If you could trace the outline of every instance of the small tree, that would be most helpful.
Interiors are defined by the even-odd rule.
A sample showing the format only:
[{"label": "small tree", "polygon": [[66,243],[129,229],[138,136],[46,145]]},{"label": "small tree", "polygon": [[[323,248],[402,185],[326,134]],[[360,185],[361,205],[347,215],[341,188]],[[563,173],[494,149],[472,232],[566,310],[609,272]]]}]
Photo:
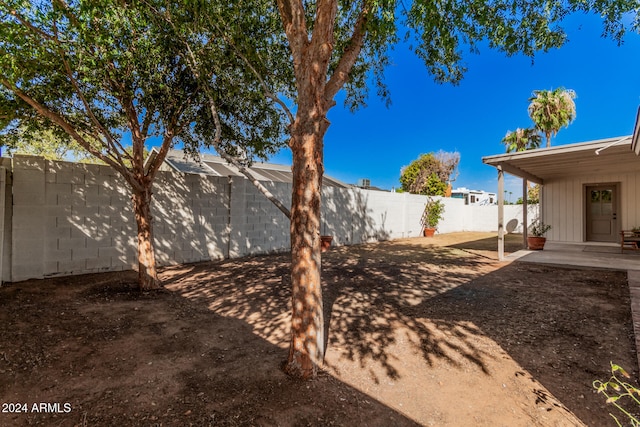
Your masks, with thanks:
[{"label": "small tree", "polygon": [[540,188],[540,184],[535,184],[531,186],[527,189],[528,204],[529,203],[534,204],[539,203]]},{"label": "small tree", "polygon": [[[530,204],[535,204],[539,203],[539,194],[540,188],[539,184],[536,184],[529,186],[527,190],[527,203]],[[523,204],[523,198],[519,196],[517,203],[518,204]]]},{"label": "small tree", "polygon": [[446,190],[448,185],[451,181],[459,162],[459,153],[449,153],[441,151],[435,154],[433,153],[423,154],[402,170],[400,180],[403,190],[414,194],[437,195],[445,195]]},{"label": "small tree", "polygon": [[8,155],[21,154],[40,156],[49,160],[65,160],[71,157],[75,157],[81,148],[75,144],[71,138],[65,133],[60,134],[51,129],[43,131],[37,131],[31,128],[24,126],[20,126],[10,130],[13,135],[9,136],[5,135],[5,141]]},{"label": "small tree", "polygon": [[427,181],[424,186],[421,194],[432,196],[444,196],[446,192],[447,188],[447,184],[439,179],[435,173],[432,173],[427,179]]},{"label": "small tree", "polygon": [[[252,73],[245,73],[239,57],[229,54],[228,45],[216,38],[197,38],[202,48],[198,53],[207,75],[195,76],[181,45],[175,40],[185,26],[171,26],[152,12],[151,0],[142,3],[114,0],[32,2],[12,0],[0,3],[0,122],[4,127],[4,136],[20,135],[14,130],[26,127],[41,132],[63,132],[81,148],[115,169],[130,186],[137,229],[138,257],[138,281],[141,289],[153,289],[159,286],[154,253],[151,208],[152,186],[156,175],[170,148],[177,142],[183,142],[186,151],[193,153],[203,141],[215,138],[219,144],[231,140],[239,147],[253,147],[253,153],[261,155],[271,152],[283,141],[280,114],[274,111],[260,91]],[[151,137],[159,140],[160,150],[152,161],[145,164],[145,146]],[[214,94],[217,109],[211,110],[204,88]],[[179,22],[187,25],[194,17],[184,11]],[[237,14],[234,25],[241,25],[242,14]],[[158,7],[166,7],[166,2],[156,1]]]},{"label": "small tree", "polygon": [[[42,157],[48,160],[67,161],[75,161],[83,163],[96,164],[105,164],[105,163],[85,150],[74,141],[68,134],[64,133],[55,132],[55,129],[39,130],[23,126],[9,130],[9,132],[15,134],[5,138],[8,156],[19,155],[30,155]],[[145,146],[143,156],[146,159],[149,153]],[[130,146],[125,148],[129,155],[133,154]]]},{"label": "small tree", "polygon": [[528,110],[529,114],[537,129],[544,133],[546,137],[546,146],[551,147],[551,137],[556,135],[559,130],[563,127],[567,127],[576,117],[576,107],[573,100],[576,98],[576,93],[572,90],[560,87],[551,91],[547,90],[537,90],[533,92],[533,96],[529,99],[530,103]]}]

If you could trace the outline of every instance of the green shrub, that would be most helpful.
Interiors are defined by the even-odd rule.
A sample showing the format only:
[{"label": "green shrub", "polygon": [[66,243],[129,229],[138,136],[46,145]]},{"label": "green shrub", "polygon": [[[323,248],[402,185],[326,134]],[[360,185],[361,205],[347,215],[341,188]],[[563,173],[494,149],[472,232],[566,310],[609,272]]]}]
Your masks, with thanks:
[{"label": "green shrub", "polygon": [[444,207],[445,209],[443,202],[439,200],[435,200],[432,198],[428,198],[421,220],[422,225],[426,228],[437,228],[438,224],[443,219]]}]

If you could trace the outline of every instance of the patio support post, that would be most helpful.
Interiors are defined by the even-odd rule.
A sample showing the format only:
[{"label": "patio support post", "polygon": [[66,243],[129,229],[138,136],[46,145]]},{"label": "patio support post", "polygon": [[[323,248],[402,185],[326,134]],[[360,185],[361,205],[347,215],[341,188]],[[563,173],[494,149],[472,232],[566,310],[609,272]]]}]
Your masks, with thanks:
[{"label": "patio support post", "polygon": [[498,259],[502,262],[504,259],[504,232],[505,234],[504,225],[504,172],[501,166],[499,165],[497,166],[498,174],[498,240]]},{"label": "patio support post", "polygon": [[537,218],[542,224],[544,221],[544,191],[544,185],[540,184],[539,192],[538,197],[539,195],[538,212]]},{"label": "patio support post", "polygon": [[528,225],[528,180],[525,178],[523,178],[523,217],[522,215],[523,221],[523,247],[527,249]]}]

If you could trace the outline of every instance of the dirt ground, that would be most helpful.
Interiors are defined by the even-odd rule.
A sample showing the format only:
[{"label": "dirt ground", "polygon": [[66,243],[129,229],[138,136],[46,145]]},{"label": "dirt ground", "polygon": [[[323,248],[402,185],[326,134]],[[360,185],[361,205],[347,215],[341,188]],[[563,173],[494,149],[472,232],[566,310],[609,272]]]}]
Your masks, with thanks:
[{"label": "dirt ground", "polygon": [[[135,288],[133,272],[56,278],[7,284],[0,289],[0,426],[334,426],[533,426],[616,425],[608,414],[612,410],[592,388],[593,380],[608,378],[610,360],[623,366],[637,379],[638,373],[625,272],[563,268],[532,264],[496,262],[496,237],[485,233],[456,233],[438,236],[331,249],[323,258],[324,305],[328,339],[325,366],[316,381],[291,381],[279,368],[287,353],[290,279],[287,254],[169,267],[162,271],[164,291],[140,294]],[[507,241],[507,252],[520,248],[518,236]]]}]

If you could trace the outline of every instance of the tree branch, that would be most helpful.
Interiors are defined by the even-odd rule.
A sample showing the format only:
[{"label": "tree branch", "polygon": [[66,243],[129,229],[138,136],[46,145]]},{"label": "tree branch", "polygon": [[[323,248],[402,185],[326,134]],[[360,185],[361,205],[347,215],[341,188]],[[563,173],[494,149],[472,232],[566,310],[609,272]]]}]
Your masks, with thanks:
[{"label": "tree branch", "polygon": [[122,105],[129,122],[129,126],[132,133],[132,167],[134,174],[139,173],[144,174],[144,142],[146,138],[142,134],[136,109],[132,99],[128,99],[122,98]]},{"label": "tree branch", "polygon": [[229,154],[220,146],[221,136],[221,125],[218,113],[213,98],[209,92],[206,89],[205,92],[209,101],[211,112],[214,119],[216,130],[216,134],[212,142],[213,145],[217,153],[228,162],[236,167],[242,174],[246,176],[253,185],[269,200],[291,221],[291,211],[282,203],[261,183],[257,179],[241,161],[235,156]]},{"label": "tree branch", "polygon": [[294,71],[298,74],[303,64],[303,59],[304,53],[309,42],[308,30],[306,22],[304,7],[302,0],[277,0],[278,7],[283,25],[290,47],[293,59]]},{"label": "tree branch", "polygon": [[316,15],[314,23],[313,31],[310,43],[310,50],[315,57],[316,52],[320,52],[320,56],[322,63],[321,69],[326,69],[331,58],[334,47],[334,37],[335,24],[338,8],[337,0],[319,0],[316,7]]},{"label": "tree branch", "polygon": [[153,158],[149,165],[146,175],[148,179],[153,180],[162,163],[163,163],[169,151],[171,145],[171,141],[175,135],[172,134],[166,134],[161,145],[157,155]]},{"label": "tree branch", "polygon": [[262,76],[252,64],[249,60],[240,50],[230,38],[224,34],[216,24],[212,22],[212,24],[216,29],[221,37],[233,48],[236,53],[245,63],[258,80],[263,89],[263,93],[265,97],[272,100],[280,106],[288,117],[290,123],[293,123],[294,119],[294,115],[283,100],[278,97],[272,92]]},{"label": "tree branch", "polygon": [[354,31],[346,48],[337,66],[329,80],[325,88],[325,98],[328,100],[333,100],[338,91],[342,88],[348,79],[351,71],[359,56],[363,46],[366,33],[366,26],[369,10],[367,5],[363,2],[362,7],[355,26]]},{"label": "tree branch", "polygon": [[66,3],[62,0],[53,0],[52,3],[55,4],[59,7],[64,10],[65,14],[74,25],[78,25],[80,23],[79,22],[76,16],[71,12],[69,7],[67,3]]},{"label": "tree branch", "polygon": [[193,94],[179,107],[176,110],[172,115],[170,119],[170,123],[167,124],[164,137],[157,155],[152,160],[146,172],[147,177],[151,180],[153,180],[162,163],[166,157],[171,147],[171,142],[176,135],[180,133],[182,129],[189,125],[189,121],[182,123],[177,122],[183,113],[191,103],[193,99]]},{"label": "tree branch", "polygon": [[246,176],[255,187],[269,200],[291,221],[291,214],[288,208],[283,204],[265,187],[257,179],[238,158],[229,154],[220,146],[221,136],[221,125],[218,112],[214,100],[207,87],[204,91],[208,99],[211,112],[214,120],[216,132],[212,143],[217,153],[228,162],[236,167],[242,174]]},{"label": "tree branch", "polygon": [[9,13],[13,16],[23,25],[38,35],[47,40],[54,40],[55,37],[38,28],[19,14],[14,10]]},{"label": "tree branch", "polygon": [[[207,82],[202,82],[202,78],[198,68],[198,63],[195,55],[188,41],[181,37],[170,17],[159,13],[153,6],[149,5],[155,14],[169,23],[173,29],[176,35],[184,45],[187,51],[187,64],[207,97],[210,109],[215,125],[215,134],[212,143],[217,153],[228,162],[233,165],[244,175],[249,179],[251,183],[271,201],[291,221],[291,214],[288,208],[283,204],[263,185],[258,181],[238,157],[230,155],[222,148],[220,144],[222,137],[222,127],[219,115],[214,98],[211,93]],[[152,166],[159,168],[159,162]]]},{"label": "tree branch", "polygon": [[[108,145],[112,147],[112,151],[115,151],[116,156],[115,157],[118,162],[124,167],[126,167],[119,152],[127,153],[125,149],[116,141],[114,139],[111,134],[102,124],[95,115],[91,107],[73,74],[73,72],[62,49],[59,44],[59,40],[56,33],[55,41],[59,49],[59,54],[63,63],[67,75],[77,95],[80,99],[84,107],[86,112],[94,126],[98,129],[105,139]],[[100,142],[101,138],[95,138]]]},{"label": "tree branch", "polygon": [[255,187],[269,200],[291,221],[291,211],[283,204],[265,187],[257,179],[241,161],[235,156],[229,154],[220,146],[221,136],[221,125],[219,115],[213,98],[207,86],[204,91],[208,99],[211,112],[215,125],[215,134],[212,143],[217,153],[228,162],[236,167],[242,174],[246,176]]},{"label": "tree branch", "polygon": [[81,146],[90,153],[112,167],[117,171],[122,174],[125,179],[133,186],[142,191],[142,188],[136,181],[132,179],[132,175],[128,169],[92,147],[90,143],[81,136],[76,129],[59,114],[51,110],[22,91],[4,77],[3,75],[0,79],[1,84],[37,111],[42,116],[59,126]]},{"label": "tree branch", "polygon": [[153,121],[153,116],[154,112],[150,111],[146,111],[145,115],[142,122],[142,129],[141,131],[143,135],[147,136],[148,134],[149,129]]},{"label": "tree branch", "polygon": [[[123,159],[123,156],[132,162],[132,158],[120,143],[119,141],[115,140],[111,134],[102,124],[97,118],[79,86],[79,85],[65,56],[64,51],[60,45],[60,40],[57,33],[57,29],[54,23],[55,36],[54,40],[59,50],[59,54],[63,62],[67,74],[77,94],[82,102],[89,117],[93,124],[98,128],[104,139],[94,136],[95,140],[107,149],[108,156],[121,165],[126,169],[127,167]],[[74,25],[79,25],[78,19],[70,10],[68,5],[62,0],[53,0],[53,3],[64,11],[65,15]],[[107,70],[107,78],[112,87],[115,87],[113,80],[109,77],[109,73]],[[93,47],[89,47],[91,52],[96,55],[96,51]],[[116,87],[122,91],[122,85]]]},{"label": "tree branch", "polygon": [[[61,46],[61,42],[55,22],[53,24],[53,34],[49,34],[36,27],[14,10],[10,13],[23,25],[28,28],[33,32],[45,39],[54,42],[65,69],[67,75],[76,93],[80,99],[93,125],[98,128],[100,132],[112,146],[116,146],[110,133],[104,127],[97,118],[93,112],[76,79],[74,78],[72,70]],[[56,0],[55,3],[64,10],[67,17],[75,24],[77,24],[77,19],[69,10],[68,6],[62,1]],[[103,140],[97,135],[90,133],[97,142]],[[119,155],[115,158],[123,167],[125,166]],[[86,124],[89,129],[93,126]]]}]

